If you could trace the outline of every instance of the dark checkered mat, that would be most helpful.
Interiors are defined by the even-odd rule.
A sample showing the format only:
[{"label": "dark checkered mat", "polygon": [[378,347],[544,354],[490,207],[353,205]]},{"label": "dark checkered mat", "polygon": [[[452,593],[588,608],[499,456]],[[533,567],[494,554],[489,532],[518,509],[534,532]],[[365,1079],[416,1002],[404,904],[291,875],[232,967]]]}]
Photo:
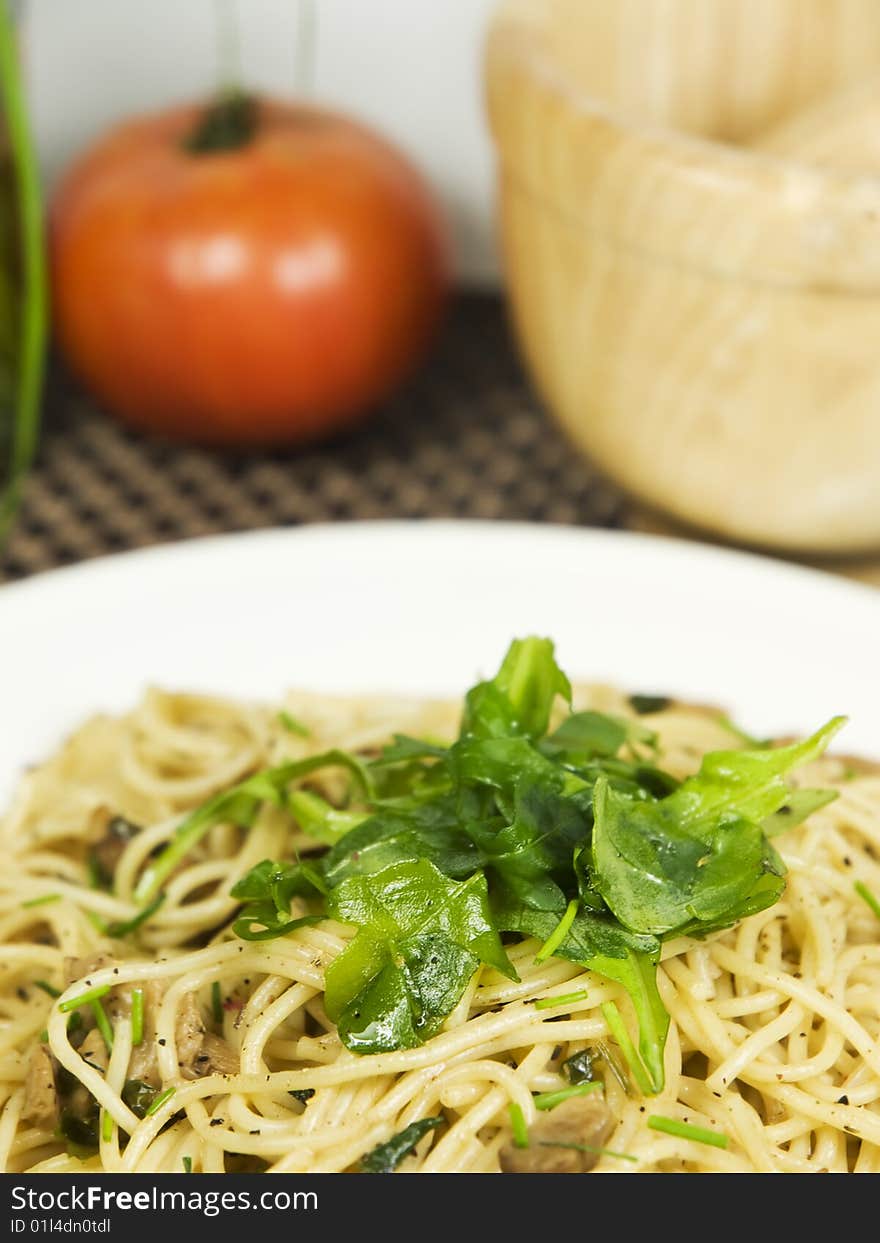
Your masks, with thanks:
[{"label": "dark checkered mat", "polygon": [[501,303],[494,297],[471,295],[457,301],[439,346],[419,376],[365,426],[329,443],[294,452],[222,453],[178,446],[131,433],[102,414],[69,382],[53,374],[47,395],[44,434],[37,466],[27,482],[22,509],[0,561],[0,578],[12,579],[102,554],[210,533],[335,520],[448,517],[516,520],[607,526],[623,525],[624,504],[619,493],[578,457],[543,413],[524,376],[508,332]]}]

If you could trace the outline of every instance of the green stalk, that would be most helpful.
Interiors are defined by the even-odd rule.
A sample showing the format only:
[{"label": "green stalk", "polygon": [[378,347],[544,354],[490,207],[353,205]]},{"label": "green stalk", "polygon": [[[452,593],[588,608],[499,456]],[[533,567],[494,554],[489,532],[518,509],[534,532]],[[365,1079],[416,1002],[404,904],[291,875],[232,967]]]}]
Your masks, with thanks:
[{"label": "green stalk", "polygon": [[36,161],[30,134],[18,61],[14,29],[7,0],[0,0],[0,100],[7,129],[15,177],[19,240],[19,257],[22,287],[19,321],[18,356],[14,409],[9,413],[12,423],[5,492],[0,493],[0,541],[6,536],[20,501],[23,479],[35,456],[40,426],[40,410],[47,331],[48,302],[43,232],[42,200]]}]

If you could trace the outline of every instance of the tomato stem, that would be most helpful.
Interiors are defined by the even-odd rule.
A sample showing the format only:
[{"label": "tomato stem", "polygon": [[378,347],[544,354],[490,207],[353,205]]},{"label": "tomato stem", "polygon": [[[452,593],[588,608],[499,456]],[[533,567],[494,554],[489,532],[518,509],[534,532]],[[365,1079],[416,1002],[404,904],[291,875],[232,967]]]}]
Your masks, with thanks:
[{"label": "tomato stem", "polygon": [[258,105],[254,97],[237,90],[223,93],[203,111],[196,127],[184,141],[184,148],[192,154],[204,154],[238,149],[247,145],[253,138],[258,123]]}]

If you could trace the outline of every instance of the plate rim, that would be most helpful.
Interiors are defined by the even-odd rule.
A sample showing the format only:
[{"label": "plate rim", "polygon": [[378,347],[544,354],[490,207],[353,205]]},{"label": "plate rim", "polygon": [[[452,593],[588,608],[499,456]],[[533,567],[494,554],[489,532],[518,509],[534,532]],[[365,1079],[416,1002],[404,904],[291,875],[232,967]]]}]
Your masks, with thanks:
[{"label": "plate rim", "polygon": [[794,584],[818,587],[880,608],[880,591],[870,584],[849,579],[829,569],[806,565],[765,552],[713,544],[707,540],[623,529],[540,522],[448,518],[346,519],[342,520],[211,533],[102,554],[62,566],[49,568],[19,579],[0,582],[0,605],[81,582],[90,577],[106,578],[140,565],[151,567],[164,561],[184,560],[253,544],[321,542],[401,539],[405,541],[427,532],[434,538],[464,539],[478,535],[482,539],[505,541],[526,539],[535,542],[581,542],[611,547],[615,544],[643,549],[660,548],[675,557],[726,564],[763,573],[771,573]]}]

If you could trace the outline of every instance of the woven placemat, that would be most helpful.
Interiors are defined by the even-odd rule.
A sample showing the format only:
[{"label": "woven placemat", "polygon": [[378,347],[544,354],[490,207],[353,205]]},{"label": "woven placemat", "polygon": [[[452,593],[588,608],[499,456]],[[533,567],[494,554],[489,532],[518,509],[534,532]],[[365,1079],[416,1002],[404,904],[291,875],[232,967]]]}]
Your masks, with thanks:
[{"label": "woven placemat", "polygon": [[[329,442],[300,451],[230,454],[177,445],[132,433],[105,415],[58,367],[52,368],[46,394],[43,437],[36,467],[28,479],[19,518],[0,557],[0,582],[105,554],[213,533],[338,520],[457,517],[617,527],[706,539],[710,537],[682,529],[633,503],[578,454],[546,416],[527,381],[515,349],[500,298],[469,294],[456,301],[434,355],[416,378],[364,426]],[[876,559],[821,564],[864,581],[880,584],[880,562]]]},{"label": "woven placemat", "polygon": [[135,434],[106,417],[60,370],[53,368],[48,387],[43,439],[37,465],[27,483],[22,508],[0,562],[0,577],[9,580],[103,554],[211,533],[334,520],[453,517],[618,526],[624,523],[625,504],[619,492],[579,458],[542,412],[517,359],[499,299],[471,294],[457,300],[434,355],[419,375],[365,426],[329,443],[295,452],[231,454],[178,446]]}]

